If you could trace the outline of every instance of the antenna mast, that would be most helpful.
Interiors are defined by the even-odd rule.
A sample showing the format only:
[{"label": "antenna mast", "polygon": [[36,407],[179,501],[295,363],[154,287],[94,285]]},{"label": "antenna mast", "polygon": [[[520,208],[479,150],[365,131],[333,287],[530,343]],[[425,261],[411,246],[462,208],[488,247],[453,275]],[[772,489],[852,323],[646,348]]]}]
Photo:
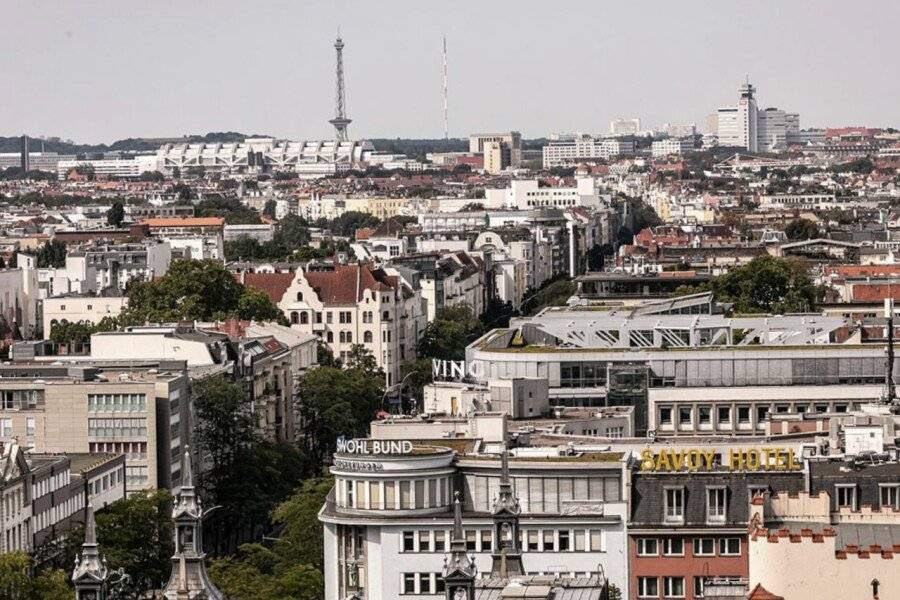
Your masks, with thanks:
[{"label": "antenna mast", "polygon": [[343,63],[343,51],[344,45],[338,30],[338,35],[334,45],[336,52],[336,100],[335,117],[329,121],[335,127],[336,139],[339,142],[344,142],[349,140],[347,128],[351,121],[345,114],[345,106],[346,102],[345,93]]},{"label": "antenna mast", "polygon": [[448,108],[448,77],[447,54],[447,44],[446,35],[443,38],[443,109],[444,131],[445,140],[449,139]]}]

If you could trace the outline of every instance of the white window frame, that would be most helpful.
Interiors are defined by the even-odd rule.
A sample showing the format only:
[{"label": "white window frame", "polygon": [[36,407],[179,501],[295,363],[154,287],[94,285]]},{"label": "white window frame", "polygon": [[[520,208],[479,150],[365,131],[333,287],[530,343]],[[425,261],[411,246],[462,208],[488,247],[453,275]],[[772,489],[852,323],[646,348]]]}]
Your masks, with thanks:
[{"label": "white window frame", "polygon": [[[706,488],[706,522],[718,524],[725,523],[727,519],[727,506],[728,502],[727,493],[727,488],[724,486],[711,486]],[[720,498],[721,500],[721,505],[715,505]],[[716,503],[712,502],[715,498]]]},{"label": "white window frame", "polygon": [[[659,577],[643,576],[638,576],[638,588],[637,590],[638,598],[652,598],[656,599],[659,598]],[[646,584],[652,581],[655,585],[655,593],[646,591]]]},{"label": "white window frame", "polygon": [[[647,537],[649,538],[638,538],[636,544],[637,556],[642,557],[659,556],[660,550],[659,538]],[[648,542],[652,542],[654,547],[654,552],[646,552],[646,546]]]},{"label": "white window frame", "polygon": [[[741,549],[742,545],[740,537],[723,537],[719,539],[719,556],[726,556],[730,557],[741,556]],[[728,546],[728,540],[737,540],[737,552],[731,552]]]},{"label": "white window frame", "polygon": [[[665,509],[664,521],[668,523],[683,523],[685,518],[685,488],[681,486],[664,487],[664,511]],[[671,514],[673,506],[670,506],[670,493],[676,493],[679,500],[679,514]]]},{"label": "white window frame", "polygon": [[[852,511],[856,511],[858,504],[858,489],[856,484],[835,484],[835,507],[838,511],[843,507],[849,506]],[[852,492],[852,500],[850,504],[842,504],[840,500],[841,492],[843,491]]]},{"label": "white window frame", "polygon": [[[879,505],[881,508],[890,507],[896,511],[900,511],[900,483],[878,483],[879,491]],[[892,492],[893,498],[893,502],[886,503],[884,502],[885,496],[885,492]]]},{"label": "white window frame", "polygon": [[[684,546],[685,548],[684,538],[675,536],[673,537],[668,537],[664,538],[662,552],[662,556],[674,556],[676,557],[685,556]],[[680,552],[674,552],[670,549],[670,545],[674,540],[678,540],[681,544],[681,548]]]},{"label": "white window frame", "polygon": [[[685,580],[684,576],[665,576],[663,579],[663,598],[685,598]],[[682,589],[680,594],[676,594],[672,591],[674,587],[674,583],[676,580],[680,580]]]},{"label": "white window frame", "polygon": [[[709,537],[695,537],[692,544],[693,556],[702,556],[707,557],[716,555],[716,542],[715,538]],[[702,542],[709,542],[712,548],[707,552],[701,546]]]}]

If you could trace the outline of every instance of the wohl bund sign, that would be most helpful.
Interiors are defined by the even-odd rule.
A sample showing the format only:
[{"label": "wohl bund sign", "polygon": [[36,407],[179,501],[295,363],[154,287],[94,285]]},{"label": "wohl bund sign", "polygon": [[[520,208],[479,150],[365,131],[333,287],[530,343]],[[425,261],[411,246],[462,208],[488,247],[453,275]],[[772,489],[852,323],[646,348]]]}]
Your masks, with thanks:
[{"label": "wohl bund sign", "polygon": [[781,447],[771,447],[769,448],[735,448],[721,453],[721,460],[717,461],[717,452],[712,449],[699,449],[695,448],[675,449],[668,448],[656,450],[644,449],[640,456],[640,472],[689,472],[717,470],[720,466],[726,470],[744,472],[769,471],[794,471],[802,468],[802,463],[798,462],[793,449]]},{"label": "wohl bund sign", "polygon": [[382,440],[360,439],[349,439],[339,438],[337,441],[337,452],[346,454],[367,455],[402,455],[411,454],[413,450],[413,445],[411,441],[407,440]]}]

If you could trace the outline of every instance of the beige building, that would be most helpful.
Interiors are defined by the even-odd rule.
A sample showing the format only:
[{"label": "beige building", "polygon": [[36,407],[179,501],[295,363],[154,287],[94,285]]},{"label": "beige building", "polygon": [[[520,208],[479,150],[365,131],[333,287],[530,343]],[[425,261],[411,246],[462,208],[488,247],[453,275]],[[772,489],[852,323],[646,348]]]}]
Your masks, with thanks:
[{"label": "beige building", "polygon": [[486,145],[493,143],[498,143],[506,146],[509,150],[510,167],[516,168],[520,166],[522,153],[521,140],[521,133],[514,131],[509,132],[495,133],[481,133],[471,134],[469,138],[470,147],[469,152],[475,154],[479,154],[484,153],[486,158]]},{"label": "beige building", "polygon": [[483,144],[483,167],[484,171],[490,174],[498,174],[511,165],[511,150],[504,142],[490,141]]},{"label": "beige building", "polygon": [[[750,590],[760,586],[770,593],[787,600],[842,600],[846,598],[900,598],[900,571],[897,554],[900,543],[900,511],[896,506],[833,506],[829,494],[822,492],[815,494],[801,493],[795,496],[783,494],[764,499],[760,497],[752,501],[749,546]],[[837,484],[843,490],[852,490],[855,485],[848,482]],[[900,482],[894,477],[889,485],[900,487]]]},{"label": "beige building", "polygon": [[416,357],[416,343],[425,326],[425,308],[421,296],[402,281],[399,276],[391,275],[369,263],[336,264],[317,270],[299,270],[295,273],[245,273],[240,275],[242,283],[267,293],[284,313],[294,330],[314,335],[330,349],[335,357],[345,362],[354,345],[359,344],[372,353],[379,367],[384,370],[387,386],[399,383],[400,363]]},{"label": "beige building", "polygon": [[107,317],[115,318],[120,314],[127,304],[127,297],[123,296],[62,296],[58,297],[46,298],[41,301],[42,309],[43,336],[47,339],[54,324],[66,322],[73,323],[83,322],[93,324],[99,323],[103,319]]},{"label": "beige building", "polygon": [[189,430],[189,410],[188,378],[184,363],[124,364],[118,366],[94,364],[69,365],[18,362],[0,367],[0,440],[6,443],[16,440],[40,452],[60,453],[125,454],[125,484],[128,491],[177,487],[181,480],[179,457]]}]

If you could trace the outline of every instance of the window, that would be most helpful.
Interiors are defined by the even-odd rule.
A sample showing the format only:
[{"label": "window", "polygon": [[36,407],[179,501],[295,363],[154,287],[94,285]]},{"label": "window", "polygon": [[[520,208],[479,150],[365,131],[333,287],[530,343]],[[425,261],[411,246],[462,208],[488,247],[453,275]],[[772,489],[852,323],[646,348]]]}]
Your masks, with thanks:
[{"label": "window", "polygon": [[333,321],[333,312],[329,311],[327,312],[326,313],[326,323],[331,324]]},{"label": "window", "polygon": [[738,424],[746,424],[750,422],[750,407],[746,406],[741,406],[737,408],[738,418]]},{"label": "window", "polygon": [[767,406],[757,406],[757,423],[761,423],[767,420],[769,411]]},{"label": "window", "polygon": [[300,324],[308,324],[309,320],[308,313],[304,311],[300,313]]},{"label": "window", "polygon": [[539,551],[539,539],[538,541],[539,531],[537,530],[529,530],[527,533],[527,549],[530,551]]},{"label": "window", "polygon": [[466,550],[469,551],[477,551],[476,531],[474,530],[465,530]]},{"label": "window", "polygon": [[684,577],[664,577],[664,598],[680,598],[684,597]]},{"label": "window", "polygon": [[35,434],[35,419],[32,417],[26,417],[26,437],[33,437]]},{"label": "window", "polygon": [[404,531],[402,535],[403,537],[403,552],[415,552],[415,533],[412,531]]},{"label": "window", "polygon": [[544,551],[554,551],[554,530],[543,530],[543,547]]},{"label": "window", "polygon": [[669,407],[661,407],[659,410],[659,416],[660,424],[672,424],[672,409]]},{"label": "window", "polygon": [[419,552],[427,552],[431,550],[430,535],[430,530],[420,530],[418,533],[418,539],[419,543],[418,546]]},{"label": "window", "polygon": [[558,538],[558,551],[571,551],[570,538],[570,532],[567,530],[560,530]]},{"label": "window", "polygon": [[694,579],[693,593],[695,598],[703,598],[704,594],[705,577],[699,576],[695,576]]},{"label": "window", "polygon": [[723,556],[739,556],[741,551],[741,543],[740,538],[729,537],[731,538],[721,538],[719,541],[719,554]]},{"label": "window", "polygon": [[322,322],[322,312],[316,310],[315,315],[315,323],[317,324],[321,324]]},{"label": "window", "polygon": [[638,538],[637,543],[637,552],[638,556],[657,556],[659,551],[658,546],[658,540],[655,538]]},{"label": "window", "polygon": [[290,317],[290,323],[293,324],[298,324],[299,322],[298,313],[294,311],[295,312],[291,312]]},{"label": "window", "polygon": [[715,553],[715,542],[714,538],[694,538],[693,543],[693,554],[696,556],[713,556]]},{"label": "window", "polygon": [[683,538],[677,537],[666,538],[664,544],[664,555],[669,556],[680,556],[684,555],[684,542]]},{"label": "window", "polygon": [[880,507],[884,508],[892,507],[895,510],[900,510],[900,484],[892,483],[888,484],[879,484]]},{"label": "window", "polygon": [[668,488],[664,490],[665,520],[668,522],[683,522],[684,518],[684,488]]},{"label": "window", "polygon": [[333,343],[333,334],[331,331],[327,331],[326,334],[326,339],[327,343]]},{"label": "window", "polygon": [[685,424],[689,425],[692,421],[692,407],[679,407],[679,424]]},{"label": "window", "polygon": [[371,331],[364,331],[363,336],[363,342],[366,343],[372,343],[373,341],[373,335]]},{"label": "window", "polygon": [[724,523],[726,519],[726,498],[727,490],[723,487],[716,487],[712,488],[707,488],[707,505],[706,518],[708,523]]},{"label": "window", "polygon": [[701,406],[698,410],[699,424],[711,424],[711,406]]},{"label": "window", "polygon": [[435,551],[440,552],[448,550],[445,544],[445,539],[446,539],[444,530],[436,530],[434,533]]},{"label": "window", "polygon": [[638,577],[638,597],[643,598],[658,598],[659,594],[658,578],[654,577]]},{"label": "window", "polygon": [[764,485],[748,485],[748,500],[751,500],[758,495],[765,495],[768,491],[768,487]]},{"label": "window", "polygon": [[415,594],[416,573],[404,573],[402,581],[401,593],[406,594]]},{"label": "window", "polygon": [[718,407],[717,414],[718,412],[718,423],[731,423],[731,408],[726,406],[724,407]]},{"label": "window", "polygon": [[12,438],[12,419],[0,419],[0,437],[5,438]]},{"label": "window", "polygon": [[843,508],[849,508],[852,510],[856,510],[856,486],[853,484],[838,484],[836,487],[836,505],[838,509]]}]

